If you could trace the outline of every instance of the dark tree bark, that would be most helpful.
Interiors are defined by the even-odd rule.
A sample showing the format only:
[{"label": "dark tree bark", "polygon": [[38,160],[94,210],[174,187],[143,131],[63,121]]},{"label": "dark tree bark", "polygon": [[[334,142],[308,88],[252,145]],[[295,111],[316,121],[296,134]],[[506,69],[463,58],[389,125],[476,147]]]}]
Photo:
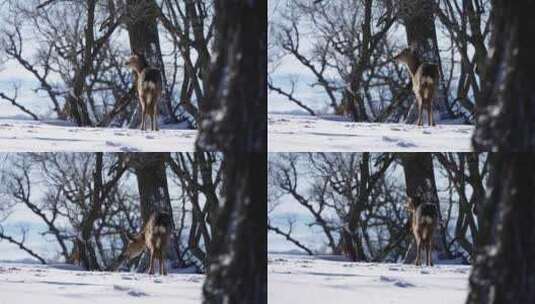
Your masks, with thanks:
[{"label": "dark tree bark", "polygon": [[169,153],[133,153],[128,155],[128,165],[133,168],[137,179],[140,198],[140,209],[143,222],[147,221],[152,213],[161,211],[171,214],[171,209],[166,170],[166,162],[169,156]]},{"label": "dark tree bark", "polygon": [[205,304],[219,303],[267,303],[267,180],[267,161],[265,153],[225,153],[223,167],[223,187],[222,203],[217,212],[216,223],[213,229],[213,237],[208,256],[208,270],[203,292]]},{"label": "dark tree bark", "polygon": [[[406,28],[407,40],[408,45],[415,47],[420,57],[425,61],[437,64],[441,67],[441,63],[437,39],[435,23],[435,14],[436,4],[430,0],[401,0],[399,6],[399,14]],[[441,72],[440,83],[438,86],[438,91],[434,99],[434,108],[438,110],[441,118],[447,118],[449,115],[447,101],[447,96],[443,82],[443,76]],[[412,106],[409,112],[406,121],[411,122],[416,121],[417,115],[416,107]]]},{"label": "dark tree bark", "polygon": [[512,154],[498,153],[491,155],[491,169],[489,178],[490,192],[481,210],[483,220],[480,224],[480,232],[476,246],[473,268],[470,278],[470,292],[466,303],[535,303],[535,290],[532,285],[535,280],[535,235],[533,231],[533,224],[535,220],[535,198],[532,193],[535,186],[535,154],[518,153]]},{"label": "dark tree bark", "polygon": [[267,84],[266,80],[267,58],[267,5],[266,1],[250,0],[215,1],[215,56],[211,67],[207,85],[208,90],[205,99],[201,104],[201,117],[197,147],[202,150],[223,150],[223,186],[221,202],[217,209],[212,239],[208,255],[208,271],[203,289],[204,303],[267,303],[267,201],[267,140]]},{"label": "dark tree bark", "polygon": [[267,65],[267,6],[266,1],[250,0],[233,0],[229,1],[216,1],[215,6],[215,22],[216,30],[214,63],[211,68],[207,86],[208,90],[204,100],[201,104],[201,111],[197,147],[202,150],[265,152],[267,148],[267,81],[266,77]]},{"label": "dark tree bark", "polygon": [[535,87],[532,82],[535,77],[535,47],[531,41],[535,34],[535,19],[527,13],[535,10],[535,3],[531,1],[514,1],[494,0],[493,5],[493,35],[489,54],[490,58],[486,65],[482,88],[482,97],[476,107],[476,129],[473,139],[474,149],[484,151],[533,151],[535,147]]},{"label": "dark tree bark", "polygon": [[[442,217],[441,216],[439,201],[435,182],[433,161],[430,153],[403,153],[401,157],[405,175],[406,191],[408,196],[413,197],[419,197],[422,203],[431,203],[437,206],[439,221]],[[442,226],[437,227],[433,236],[433,247],[439,258],[443,259],[448,257],[444,244]],[[405,263],[413,263],[416,255],[415,241],[413,241],[409,247],[408,251],[405,258]]]}]

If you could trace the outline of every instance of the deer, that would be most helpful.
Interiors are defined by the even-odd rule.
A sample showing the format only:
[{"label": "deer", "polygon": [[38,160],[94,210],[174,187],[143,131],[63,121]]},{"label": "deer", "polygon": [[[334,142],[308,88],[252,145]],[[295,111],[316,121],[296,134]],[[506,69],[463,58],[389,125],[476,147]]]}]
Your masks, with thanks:
[{"label": "deer", "polygon": [[414,47],[410,47],[403,50],[393,58],[397,64],[403,64],[407,66],[412,82],[412,88],[415,95],[418,108],[418,125],[423,127],[423,108],[426,108],[428,116],[428,126],[435,126],[432,110],[433,100],[435,94],[438,86],[440,70],[438,64],[423,62],[417,54]]},{"label": "deer", "polygon": [[129,240],[125,249],[122,255],[122,259],[130,260],[138,256],[147,248],[150,254],[149,270],[148,271],[150,275],[154,274],[154,268],[155,260],[158,259],[159,263],[159,271],[160,275],[166,275],[167,273],[165,266],[165,256],[168,242],[171,232],[171,218],[169,214],[159,212],[161,213],[153,213],[143,228],[142,231],[132,238],[127,236]]},{"label": "deer", "polygon": [[415,264],[420,267],[421,263],[421,251],[423,245],[426,253],[427,266],[433,266],[432,256],[433,233],[437,223],[438,215],[436,206],[431,203],[421,203],[419,198],[408,197],[406,204],[406,207],[411,217],[411,229],[416,242],[416,249],[417,251]]},{"label": "deer", "polygon": [[141,112],[141,124],[140,126],[141,130],[146,130],[146,117],[149,116],[151,121],[151,130],[156,131],[158,130],[158,105],[159,99],[162,93],[162,79],[160,70],[154,67],[151,67],[143,54],[134,53],[126,62],[126,66],[133,70],[137,76],[136,86],[138,95]]}]

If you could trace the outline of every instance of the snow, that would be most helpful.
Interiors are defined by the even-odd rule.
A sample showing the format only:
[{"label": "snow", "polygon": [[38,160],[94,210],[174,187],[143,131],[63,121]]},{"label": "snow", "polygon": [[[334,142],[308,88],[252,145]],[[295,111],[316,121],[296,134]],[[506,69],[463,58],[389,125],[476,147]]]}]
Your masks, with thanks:
[{"label": "snow", "polygon": [[95,303],[111,303],[115,304],[128,303],[156,303],[160,304],[171,303],[194,304],[201,303],[202,297],[201,293],[204,275],[192,274],[179,274],[175,273],[165,276],[119,272],[91,272],[75,270],[73,266],[63,265],[42,265],[22,263],[5,263],[0,263],[0,304],[15,303],[33,303],[37,301],[41,304],[53,303],[58,304]]},{"label": "snow", "polygon": [[357,123],[346,121],[339,117],[330,116],[320,117],[315,116],[268,113],[268,148],[270,152],[381,152],[385,151],[396,152],[407,152],[411,151],[426,152],[465,152],[472,151],[471,139],[475,126],[452,124],[439,124],[433,127],[394,123]]},{"label": "snow", "polygon": [[115,128],[96,128],[67,126],[57,121],[38,121],[1,119],[0,124],[0,152],[55,152],[59,151],[82,152],[145,152],[176,151],[193,152],[197,134],[197,130],[168,129],[157,131],[142,131],[137,129]]},{"label": "snow", "polygon": [[413,265],[377,263],[354,263],[341,260],[335,257],[313,257],[301,255],[271,254],[268,260],[268,295],[269,303],[286,304],[302,303],[313,304],[335,303],[342,304],[366,303],[371,304],[379,303],[414,304],[421,303],[446,304],[464,303],[468,292],[468,279],[470,266],[454,265],[436,265],[432,267],[418,267]]}]

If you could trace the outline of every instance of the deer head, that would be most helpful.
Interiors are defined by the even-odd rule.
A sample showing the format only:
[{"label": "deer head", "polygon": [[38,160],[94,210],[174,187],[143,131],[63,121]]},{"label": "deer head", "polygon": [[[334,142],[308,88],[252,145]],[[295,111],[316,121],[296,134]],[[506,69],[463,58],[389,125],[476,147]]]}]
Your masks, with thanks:
[{"label": "deer head", "polygon": [[404,49],[396,55],[394,57],[395,62],[399,64],[402,63],[406,63],[411,57],[415,56],[414,52],[409,48],[406,48]]},{"label": "deer head", "polygon": [[148,65],[147,61],[144,55],[139,53],[134,53],[133,55],[129,57],[125,63],[126,66],[135,71],[139,73],[140,72]]},{"label": "deer head", "polygon": [[126,250],[125,248],[124,255],[129,259],[131,259],[139,255],[144,251],[145,247],[145,236],[143,232],[141,232],[133,237],[124,232],[124,234],[127,240]]}]

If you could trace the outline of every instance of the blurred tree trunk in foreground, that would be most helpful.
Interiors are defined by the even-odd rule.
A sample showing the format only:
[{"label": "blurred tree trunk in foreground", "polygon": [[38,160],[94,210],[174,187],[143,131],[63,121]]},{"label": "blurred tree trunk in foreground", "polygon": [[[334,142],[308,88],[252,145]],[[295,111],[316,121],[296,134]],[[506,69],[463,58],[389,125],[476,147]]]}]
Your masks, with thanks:
[{"label": "blurred tree trunk in foreground", "polygon": [[535,18],[525,12],[535,11],[535,3],[531,1],[512,1],[494,0],[493,5],[493,34],[489,56],[482,84],[482,97],[476,107],[476,130],[473,137],[473,143],[475,150],[486,151],[535,151],[535,87],[532,82],[535,77],[535,47],[531,40],[535,35]]},{"label": "blurred tree trunk in foreground", "polygon": [[266,209],[267,189],[265,179],[267,175],[267,167],[266,154],[247,153],[239,154],[226,154],[223,165],[224,175],[224,185],[222,202],[216,213],[217,217],[215,226],[213,230],[213,238],[208,254],[208,272],[203,291],[205,304],[220,303],[267,303],[267,218]]},{"label": "blurred tree trunk in foreground", "polygon": [[215,22],[216,26],[215,47],[215,54],[209,77],[205,99],[201,104],[199,135],[196,145],[200,150],[263,152],[267,151],[267,80],[266,76],[267,66],[267,7],[265,1],[232,0],[216,2],[216,9]]},{"label": "blurred tree trunk in foreground", "polygon": [[521,153],[511,154],[499,153],[491,155],[491,170],[489,180],[490,192],[485,203],[483,204],[478,242],[476,246],[472,272],[470,278],[470,292],[466,303],[535,303],[535,290],[532,285],[535,280],[535,235],[532,230],[535,222],[535,198],[532,193],[535,186],[535,155]]},{"label": "blurred tree trunk in foreground", "polygon": [[197,148],[201,150],[216,150],[223,151],[223,186],[221,202],[217,208],[212,242],[208,251],[208,268],[206,280],[203,289],[204,303],[267,303],[267,214],[267,153],[267,90],[266,81],[267,5],[265,1],[245,0],[215,1],[215,22],[216,26],[215,47],[215,55],[208,79],[206,98],[201,104],[201,118],[197,143]]}]

